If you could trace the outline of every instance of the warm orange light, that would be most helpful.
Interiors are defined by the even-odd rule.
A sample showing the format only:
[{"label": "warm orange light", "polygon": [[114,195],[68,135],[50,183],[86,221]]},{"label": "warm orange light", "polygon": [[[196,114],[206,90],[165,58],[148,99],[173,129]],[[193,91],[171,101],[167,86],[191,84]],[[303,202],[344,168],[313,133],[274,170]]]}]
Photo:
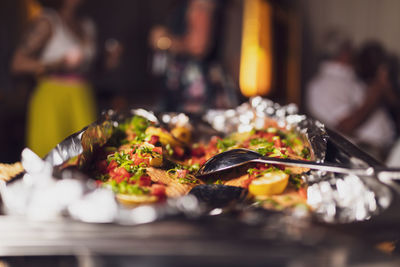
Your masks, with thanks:
[{"label": "warm orange light", "polygon": [[37,1],[33,0],[25,0],[26,3],[28,19],[31,20],[35,18],[40,14],[41,10],[42,9],[40,5]]},{"label": "warm orange light", "polygon": [[241,60],[240,67],[240,88],[243,95],[249,97],[259,95],[265,95],[271,90],[272,71],[271,20],[271,6],[267,1],[261,0],[244,0],[244,10],[242,36]]}]

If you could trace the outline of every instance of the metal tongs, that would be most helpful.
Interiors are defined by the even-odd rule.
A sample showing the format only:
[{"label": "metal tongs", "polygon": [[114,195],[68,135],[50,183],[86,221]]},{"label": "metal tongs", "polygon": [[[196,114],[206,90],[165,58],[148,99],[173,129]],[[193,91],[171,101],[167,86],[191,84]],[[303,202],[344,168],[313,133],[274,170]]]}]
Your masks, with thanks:
[{"label": "metal tongs", "polygon": [[396,179],[400,179],[400,168],[375,167],[359,168],[348,167],[332,163],[322,163],[309,161],[284,158],[276,158],[264,156],[252,150],[240,148],[241,149],[234,149],[223,152],[212,157],[200,168],[196,175],[198,177],[207,176],[241,166],[250,163],[259,163],[274,164],[306,168],[330,172],[346,174],[351,174],[361,176],[376,176],[379,180]]}]

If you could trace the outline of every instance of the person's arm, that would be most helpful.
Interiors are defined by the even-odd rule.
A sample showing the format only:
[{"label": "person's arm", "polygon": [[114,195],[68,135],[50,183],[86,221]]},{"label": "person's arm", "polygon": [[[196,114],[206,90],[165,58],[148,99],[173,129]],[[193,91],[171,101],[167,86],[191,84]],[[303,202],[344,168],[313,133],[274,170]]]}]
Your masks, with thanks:
[{"label": "person's arm", "polygon": [[167,49],[173,53],[178,54],[188,54],[195,57],[202,58],[206,54],[209,47],[212,29],[213,17],[215,10],[215,4],[213,1],[205,0],[191,0],[186,14],[187,28],[187,32],[183,37],[171,35],[165,27],[158,27],[154,29],[151,35],[151,42],[154,48],[160,48],[160,40],[168,43]]},{"label": "person's arm", "polygon": [[375,79],[368,87],[366,96],[364,101],[360,107],[355,110],[348,116],[340,121],[337,126],[338,130],[345,134],[351,135],[373,112],[378,106],[382,103],[384,95],[384,86],[379,79]]},{"label": "person's arm", "polygon": [[39,19],[33,23],[26,33],[25,37],[23,38],[21,44],[17,47],[12,61],[11,68],[12,73],[17,74],[27,74],[40,75],[46,71],[46,66],[38,60],[38,55],[45,45],[51,35],[51,26],[49,22],[45,19]]}]

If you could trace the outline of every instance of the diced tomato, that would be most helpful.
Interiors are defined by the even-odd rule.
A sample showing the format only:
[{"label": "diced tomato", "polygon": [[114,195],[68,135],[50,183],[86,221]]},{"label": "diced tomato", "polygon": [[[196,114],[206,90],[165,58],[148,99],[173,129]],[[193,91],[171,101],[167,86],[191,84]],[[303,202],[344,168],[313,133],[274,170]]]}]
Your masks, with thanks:
[{"label": "diced tomato", "polygon": [[[276,164],[271,164],[272,166],[279,169],[280,170],[285,170],[286,167],[284,165]],[[282,158],[279,156],[275,157],[278,158]]]},{"label": "diced tomato", "polygon": [[114,160],[112,160],[108,166],[106,170],[107,172],[111,172],[113,170],[118,167],[118,163]]},{"label": "diced tomato", "polygon": [[307,192],[306,188],[302,187],[298,190],[298,193],[302,198],[307,199]]},{"label": "diced tomato", "polygon": [[244,188],[248,188],[248,187],[253,180],[257,178],[254,176],[249,176],[249,178],[247,179],[242,181],[242,185]]},{"label": "diced tomato", "polygon": [[250,140],[247,140],[242,143],[242,147],[247,148],[250,146]]},{"label": "diced tomato", "polygon": [[162,147],[155,147],[151,150],[157,153],[162,155]]},{"label": "diced tomato", "polygon": [[196,164],[196,163],[200,165],[200,166],[204,164],[206,161],[207,160],[205,156],[204,157],[198,158],[192,158],[192,164]]},{"label": "diced tomato", "polygon": [[275,135],[274,133],[262,132],[258,133],[260,134],[260,137],[265,139],[269,142],[271,142],[273,138]]},{"label": "diced tomato", "polygon": [[150,186],[151,184],[151,178],[149,176],[145,175],[143,176],[141,176],[139,180],[139,186]]},{"label": "diced tomato", "polygon": [[185,178],[189,172],[190,171],[183,169],[178,170],[176,171],[177,175],[177,178]]},{"label": "diced tomato", "polygon": [[269,168],[270,167],[265,165],[267,164],[263,163],[257,163],[256,166],[257,169],[261,171],[265,170]]},{"label": "diced tomato", "polygon": [[274,141],[274,145],[276,148],[280,148],[284,146],[283,145],[280,139],[275,139]]},{"label": "diced tomato", "polygon": [[183,156],[184,154],[184,149],[182,147],[176,146],[177,147],[173,147],[174,155],[179,158]]},{"label": "diced tomato", "polygon": [[100,160],[102,161],[98,161],[97,164],[96,162],[97,168],[100,172],[104,174],[107,173],[107,167],[108,169],[107,162],[106,160]]},{"label": "diced tomato", "polygon": [[149,141],[150,144],[155,145],[158,141],[159,143],[160,138],[158,137],[160,136],[152,135]]},{"label": "diced tomato", "polygon": [[130,173],[124,168],[122,167],[118,167],[120,168],[117,168],[113,171],[118,175],[120,175],[126,177],[126,178],[130,177]]},{"label": "diced tomato", "polygon": [[221,137],[216,136],[212,136],[210,142],[209,141],[209,146],[210,148],[215,147],[216,149],[218,141],[223,139],[219,138]]},{"label": "diced tomato", "polygon": [[195,147],[197,148],[192,148],[191,153],[192,157],[203,157],[205,155],[205,151],[204,147]]},{"label": "diced tomato", "polygon": [[97,187],[101,187],[103,183],[101,180],[95,180],[96,185]]},{"label": "diced tomato", "polygon": [[277,168],[283,171],[285,170],[286,166],[282,165],[276,165]]},{"label": "diced tomato", "polygon": [[118,183],[119,183],[123,181],[131,176],[129,172],[124,168],[122,167],[118,167],[120,168],[115,168],[110,174],[111,178],[117,182]]},{"label": "diced tomato", "polygon": [[134,155],[133,158],[133,163],[136,165],[144,164],[148,165],[149,163],[149,158],[143,158],[136,155]]},{"label": "diced tomato", "polygon": [[135,184],[138,182],[134,179],[128,179],[128,183],[131,184]]},{"label": "diced tomato", "polygon": [[153,184],[151,188],[151,194],[160,198],[164,198],[166,194],[166,189],[164,185],[158,184]]}]

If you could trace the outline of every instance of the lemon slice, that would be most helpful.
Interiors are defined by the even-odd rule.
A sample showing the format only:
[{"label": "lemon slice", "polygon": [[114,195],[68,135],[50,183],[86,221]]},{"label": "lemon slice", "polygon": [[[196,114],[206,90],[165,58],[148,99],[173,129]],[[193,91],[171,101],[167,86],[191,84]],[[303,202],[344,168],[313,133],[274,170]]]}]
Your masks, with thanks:
[{"label": "lemon slice", "polygon": [[289,175],[281,171],[275,171],[269,172],[264,174],[263,176],[252,181],[249,186],[248,189],[250,193],[256,196],[267,195],[272,195],[279,194],[283,192],[287,186],[289,178]]},{"label": "lemon slice", "polygon": [[116,197],[117,199],[121,204],[128,205],[147,204],[156,202],[159,199],[155,196],[151,195],[139,195],[121,194],[117,194]]},{"label": "lemon slice", "polygon": [[164,131],[160,128],[159,128],[151,126],[146,129],[145,134],[151,136],[151,135],[155,135],[159,137],[159,141],[165,146],[165,145],[170,144],[172,147],[181,145],[180,144],[179,141],[178,141],[168,132]]}]

